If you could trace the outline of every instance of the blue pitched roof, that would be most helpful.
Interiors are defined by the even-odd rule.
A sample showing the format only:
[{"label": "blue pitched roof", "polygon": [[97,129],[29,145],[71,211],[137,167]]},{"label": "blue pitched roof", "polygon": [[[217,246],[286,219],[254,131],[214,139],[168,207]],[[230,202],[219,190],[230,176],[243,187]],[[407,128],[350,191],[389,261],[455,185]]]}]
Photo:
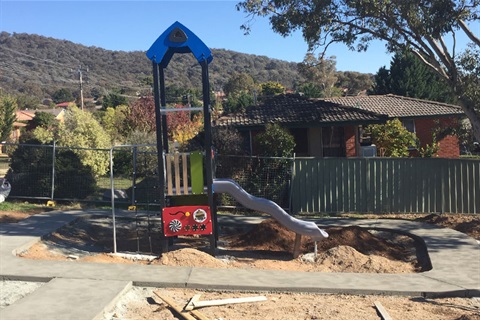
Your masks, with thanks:
[{"label": "blue pitched roof", "polygon": [[206,60],[209,64],[213,59],[210,49],[191,31],[183,25],[177,21],[161,34],[146,53],[147,57],[151,60],[159,64],[165,68],[170,61],[174,53],[192,53],[199,63]]}]

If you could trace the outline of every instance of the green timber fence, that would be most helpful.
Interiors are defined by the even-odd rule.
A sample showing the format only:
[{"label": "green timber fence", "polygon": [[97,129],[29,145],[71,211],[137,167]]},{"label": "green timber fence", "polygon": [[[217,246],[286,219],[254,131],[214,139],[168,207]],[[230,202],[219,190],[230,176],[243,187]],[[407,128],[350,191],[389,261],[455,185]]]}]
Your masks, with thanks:
[{"label": "green timber fence", "polygon": [[480,161],[468,159],[408,158],[372,158],[352,159],[330,158],[326,159],[296,158],[293,165],[291,197],[291,213],[308,212],[363,212],[386,213],[390,212],[403,213],[480,213]]}]

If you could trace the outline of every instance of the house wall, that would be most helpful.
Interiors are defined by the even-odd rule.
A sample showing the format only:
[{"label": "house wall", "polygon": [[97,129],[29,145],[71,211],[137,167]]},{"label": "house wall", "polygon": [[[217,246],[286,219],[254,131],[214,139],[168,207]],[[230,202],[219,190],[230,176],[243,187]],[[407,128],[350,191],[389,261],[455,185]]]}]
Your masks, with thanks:
[{"label": "house wall", "polygon": [[[431,144],[433,139],[432,138],[432,132],[438,127],[443,128],[447,128],[457,126],[458,122],[457,118],[447,118],[433,119],[416,119],[415,124],[416,134],[420,141],[422,148],[427,144]],[[437,153],[437,156],[443,158],[459,158],[460,154],[460,149],[458,137],[451,135],[447,135],[442,139],[438,141],[440,145],[440,149]]]},{"label": "house wall", "polygon": [[354,126],[348,126],[344,128],[345,136],[346,157],[356,157],[357,155],[357,144],[355,132],[356,127]]}]

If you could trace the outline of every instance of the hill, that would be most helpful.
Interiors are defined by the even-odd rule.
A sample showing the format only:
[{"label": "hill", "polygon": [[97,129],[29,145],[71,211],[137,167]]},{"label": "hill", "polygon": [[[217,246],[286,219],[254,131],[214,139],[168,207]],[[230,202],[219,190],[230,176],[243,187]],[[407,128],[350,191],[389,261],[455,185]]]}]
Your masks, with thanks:
[{"label": "hill", "polygon": [[[88,97],[105,93],[105,90],[118,89],[128,95],[133,95],[138,91],[149,90],[152,77],[151,64],[142,51],[127,52],[107,50],[93,46],[89,47],[71,42],[32,34],[1,32],[0,37],[0,88],[12,93],[19,92],[29,96],[48,98],[58,89],[65,88],[78,92],[79,84],[79,70],[81,66],[84,85],[84,96]],[[223,49],[211,49],[214,59],[209,68],[210,80],[213,90],[219,90],[234,72],[248,72],[257,82],[276,81],[288,88],[293,88],[302,78],[298,72],[296,63],[272,59],[267,57],[241,53]],[[165,72],[166,85],[174,85],[188,89],[201,87],[201,69],[193,55],[175,55]]]}]

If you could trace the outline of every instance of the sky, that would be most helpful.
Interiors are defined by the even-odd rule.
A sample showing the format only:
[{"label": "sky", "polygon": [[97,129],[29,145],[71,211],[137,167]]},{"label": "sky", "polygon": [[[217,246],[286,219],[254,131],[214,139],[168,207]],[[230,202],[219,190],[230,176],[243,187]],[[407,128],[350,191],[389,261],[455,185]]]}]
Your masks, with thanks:
[{"label": "sky", "polygon": [[[173,1],[154,0],[148,1],[68,1],[40,1],[0,0],[0,32],[36,34],[90,46],[94,46],[110,50],[133,51],[147,51],[156,39],[175,21],[179,21],[194,33],[211,49],[225,49],[245,53],[265,56],[291,62],[302,62],[308,47],[299,32],[285,38],[273,32],[266,18],[257,18],[249,35],[244,35],[240,27],[248,19],[244,13],[236,10],[235,5],[240,1],[234,0],[219,0],[215,1],[197,0],[185,1],[181,0]],[[368,51],[361,53],[350,51],[343,44],[331,45],[325,55],[336,57],[338,71],[355,71],[365,73],[376,73],[380,67],[390,65],[391,55],[386,52],[384,43],[374,41]]]}]

